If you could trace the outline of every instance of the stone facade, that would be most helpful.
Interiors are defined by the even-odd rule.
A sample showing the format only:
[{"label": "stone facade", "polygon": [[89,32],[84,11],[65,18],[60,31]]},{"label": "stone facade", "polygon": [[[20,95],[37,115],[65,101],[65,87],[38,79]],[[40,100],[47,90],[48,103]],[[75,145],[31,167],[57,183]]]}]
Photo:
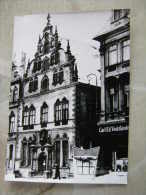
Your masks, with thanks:
[{"label": "stone facade", "polygon": [[[18,68],[13,62],[12,69],[12,79],[10,89],[10,102],[9,107],[10,111],[9,120],[9,132],[7,148],[6,171],[6,175],[10,175],[13,177],[27,177],[64,178],[73,177],[74,173],[73,166],[74,148],[75,146],[89,148],[89,146],[95,146],[95,140],[94,140],[96,128],[96,100],[95,92],[100,98],[100,88],[78,82],[78,72],[75,58],[72,54],[70,49],[69,40],[65,51],[61,46],[61,44],[56,27],[54,32],[54,29],[50,22],[50,15],[47,16],[47,23],[42,34],[39,38],[37,49],[33,59],[28,61],[27,65],[23,64]],[[89,120],[87,116],[92,113],[92,115]],[[87,143],[89,132],[90,131],[91,134]],[[88,128],[91,130],[86,131]]]},{"label": "stone facade", "polygon": [[100,157],[102,160],[99,166],[109,170],[117,170],[117,166],[116,162],[120,159],[125,159],[127,163],[128,153],[128,137],[129,115],[129,85],[130,75],[129,71],[130,63],[130,28],[129,17],[130,15],[129,10],[124,9],[122,10],[113,10],[112,12],[110,29],[107,31],[102,33],[93,39],[100,42],[100,48],[101,70],[101,108],[100,119],[97,124],[98,128],[98,142],[101,146],[101,153]]}]

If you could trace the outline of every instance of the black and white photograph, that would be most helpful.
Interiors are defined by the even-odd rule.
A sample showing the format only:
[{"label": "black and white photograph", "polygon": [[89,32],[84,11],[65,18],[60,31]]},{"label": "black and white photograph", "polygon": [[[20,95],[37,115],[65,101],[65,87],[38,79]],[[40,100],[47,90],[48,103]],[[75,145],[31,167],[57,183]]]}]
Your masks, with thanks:
[{"label": "black and white photograph", "polygon": [[19,16],[15,16],[14,22],[13,41],[13,48],[11,68],[11,76],[9,96],[9,109],[8,120],[9,124],[5,165],[5,180],[10,181],[52,183],[74,183],[97,184],[127,184],[128,170],[128,146],[130,79],[130,9],[112,9],[93,12],[65,13],[51,13]]}]

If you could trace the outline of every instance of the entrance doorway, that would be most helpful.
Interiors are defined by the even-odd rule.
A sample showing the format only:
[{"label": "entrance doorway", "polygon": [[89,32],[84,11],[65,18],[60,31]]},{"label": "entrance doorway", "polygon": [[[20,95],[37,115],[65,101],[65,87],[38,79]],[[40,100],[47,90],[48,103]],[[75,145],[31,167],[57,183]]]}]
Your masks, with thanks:
[{"label": "entrance doorway", "polygon": [[43,174],[46,169],[46,163],[47,157],[45,153],[46,152],[41,152],[38,158],[38,172],[41,174]]}]

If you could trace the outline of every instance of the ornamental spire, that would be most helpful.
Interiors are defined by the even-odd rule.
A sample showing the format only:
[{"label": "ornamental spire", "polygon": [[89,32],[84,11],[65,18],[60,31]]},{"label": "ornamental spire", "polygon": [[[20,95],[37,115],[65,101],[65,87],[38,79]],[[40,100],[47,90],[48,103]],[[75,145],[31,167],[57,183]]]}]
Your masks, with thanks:
[{"label": "ornamental spire", "polygon": [[67,53],[70,54],[71,53],[70,48],[69,39],[67,42]]},{"label": "ornamental spire", "polygon": [[48,12],[47,20],[47,24],[50,25],[50,14]]}]

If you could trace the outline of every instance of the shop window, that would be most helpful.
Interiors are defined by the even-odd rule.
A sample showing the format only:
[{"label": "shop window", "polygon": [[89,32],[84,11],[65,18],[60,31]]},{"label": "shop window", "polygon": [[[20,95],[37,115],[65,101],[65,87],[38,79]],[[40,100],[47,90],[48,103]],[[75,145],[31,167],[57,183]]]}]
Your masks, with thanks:
[{"label": "shop window", "polygon": [[47,90],[49,87],[49,80],[47,76],[45,75],[42,80],[41,83],[41,89],[43,90]]},{"label": "shop window", "polygon": [[15,128],[15,115],[13,111],[12,111],[9,117],[9,129],[10,133],[14,132]]},{"label": "shop window", "polygon": [[111,65],[117,64],[118,60],[118,54],[117,45],[116,44],[111,46],[110,46],[108,50],[108,63],[109,67]]},{"label": "shop window", "polygon": [[130,40],[126,40],[122,42],[122,61],[126,61],[130,59]]},{"label": "shop window", "polygon": [[116,89],[112,88],[110,90],[110,98],[109,96],[110,102],[110,111],[111,113],[115,111],[115,90]]}]

